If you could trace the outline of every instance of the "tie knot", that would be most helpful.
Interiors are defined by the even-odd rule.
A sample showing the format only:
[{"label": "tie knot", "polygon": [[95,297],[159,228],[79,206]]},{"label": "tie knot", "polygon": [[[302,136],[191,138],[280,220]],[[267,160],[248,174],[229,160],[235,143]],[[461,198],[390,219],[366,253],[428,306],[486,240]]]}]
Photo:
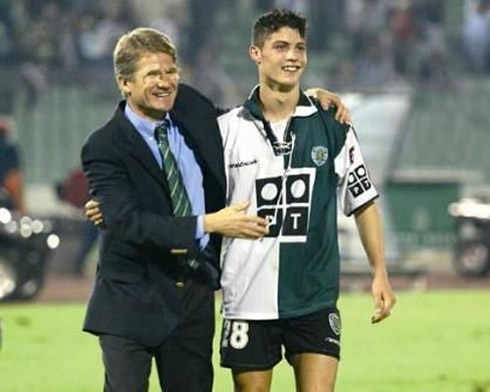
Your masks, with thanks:
[{"label": "tie knot", "polygon": [[168,125],[169,125],[167,120],[164,120],[162,123],[155,127],[155,132],[154,130],[156,141],[161,140],[161,138],[163,138],[167,136]]}]

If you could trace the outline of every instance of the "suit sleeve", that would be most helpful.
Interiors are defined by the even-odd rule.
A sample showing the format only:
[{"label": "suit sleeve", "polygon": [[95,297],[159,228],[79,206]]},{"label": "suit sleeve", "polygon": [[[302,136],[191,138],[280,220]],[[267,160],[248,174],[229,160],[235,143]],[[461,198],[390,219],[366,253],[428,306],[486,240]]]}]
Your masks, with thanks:
[{"label": "suit sleeve", "polygon": [[117,153],[116,146],[109,147],[103,142],[94,138],[89,138],[82,150],[82,162],[92,195],[101,202],[101,208],[107,229],[119,240],[134,246],[141,246],[162,251],[169,251],[174,248],[187,249],[189,257],[194,257],[198,252],[198,245],[195,239],[197,216],[181,217],[166,216],[151,212],[143,209],[136,189],[126,169],[122,159]]}]

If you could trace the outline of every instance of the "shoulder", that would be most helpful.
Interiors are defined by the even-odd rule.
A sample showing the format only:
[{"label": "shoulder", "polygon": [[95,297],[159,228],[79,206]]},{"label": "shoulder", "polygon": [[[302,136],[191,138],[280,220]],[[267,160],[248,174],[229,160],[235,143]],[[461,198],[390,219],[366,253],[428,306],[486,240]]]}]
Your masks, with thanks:
[{"label": "shoulder", "polygon": [[324,129],[327,137],[332,146],[333,146],[336,154],[342,148],[351,129],[351,124],[342,124],[335,119],[335,108],[329,108],[328,110],[324,110],[318,102],[314,101],[316,106],[318,110],[316,114],[321,121],[321,125]]},{"label": "shoulder", "polygon": [[103,124],[98,128],[91,132],[84,141],[82,149],[82,153],[96,150],[103,149],[107,150],[109,146],[113,145],[114,142],[117,138],[117,134],[120,134],[121,128],[121,124],[127,121],[120,107],[118,107],[112,117]]},{"label": "shoulder", "polygon": [[247,113],[246,109],[242,106],[238,106],[222,114],[218,117],[218,122],[220,125],[232,121],[246,121],[247,119]]},{"label": "shoulder", "polygon": [[218,122],[219,128],[223,138],[229,135],[230,133],[237,134],[242,130],[247,128],[249,124],[253,124],[251,115],[243,106],[239,106],[226,112],[218,117]]},{"label": "shoulder", "polygon": [[197,90],[190,86],[185,84],[179,84],[179,88],[174,108],[176,110],[184,113],[189,111],[200,110],[207,110],[211,111],[215,114],[215,107],[213,103],[205,96]]},{"label": "shoulder", "polygon": [[113,117],[109,120],[98,128],[94,130],[89,134],[85,140],[84,145],[88,144],[101,143],[110,139],[112,134],[117,129],[116,124]]},{"label": "shoulder", "polygon": [[342,131],[347,132],[351,125],[346,124],[342,124],[335,119],[335,108],[331,107],[325,110],[316,99],[310,98],[313,103],[316,107],[318,111],[318,115],[322,118],[322,120],[326,126],[339,130],[344,130]]}]

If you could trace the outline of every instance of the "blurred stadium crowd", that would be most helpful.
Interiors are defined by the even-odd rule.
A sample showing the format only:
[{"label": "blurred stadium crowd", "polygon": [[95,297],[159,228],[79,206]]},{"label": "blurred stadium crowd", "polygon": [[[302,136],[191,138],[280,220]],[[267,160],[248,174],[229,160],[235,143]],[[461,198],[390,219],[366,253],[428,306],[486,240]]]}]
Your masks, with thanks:
[{"label": "blurred stadium crowd", "polygon": [[[429,112],[435,113],[462,106],[455,98],[464,94],[471,98],[472,121],[479,127],[486,130],[486,108],[474,107],[483,103],[479,96],[486,93],[490,70],[490,0],[144,0],[1,0],[0,5],[0,115],[11,117],[21,149],[30,152],[24,156],[28,183],[53,183],[66,177],[68,171],[77,167],[80,146],[89,131],[107,117],[119,95],[112,76],[112,51],[119,34],[139,25],[153,26],[167,32],[178,46],[183,81],[193,85],[218,104],[229,106],[240,103],[256,80],[254,68],[246,53],[250,37],[250,22],[259,13],[273,7],[286,7],[302,13],[309,18],[309,65],[304,79],[306,86],[322,86],[338,92],[439,91],[445,94],[421,105]],[[426,121],[422,113],[423,127],[433,128],[432,117]],[[454,155],[451,149],[446,149],[445,165]],[[411,155],[413,162],[420,162],[418,154]],[[452,121],[438,128],[452,127]],[[413,143],[415,152],[419,150],[418,143]]]},{"label": "blurred stadium crowd", "polygon": [[192,82],[217,101],[223,101],[233,88],[234,64],[225,57],[236,54],[232,48],[229,52],[225,49],[233,44],[234,29],[241,35],[240,61],[246,62],[245,50],[248,38],[248,22],[260,11],[274,7],[288,7],[308,16],[310,27],[309,45],[329,87],[340,89],[376,88],[393,81],[422,81],[440,85],[447,82],[452,72],[460,71],[486,74],[490,69],[490,24],[488,0],[329,0],[262,0],[246,1],[208,0],[164,1],[120,0],[106,1],[84,0],[4,0],[0,4],[0,63],[4,74],[13,68],[16,75],[35,93],[54,80],[75,80],[85,71],[93,75],[94,68],[110,67],[113,46],[118,36],[123,32],[137,25],[149,25],[166,31],[178,45],[182,62],[191,74]]}]

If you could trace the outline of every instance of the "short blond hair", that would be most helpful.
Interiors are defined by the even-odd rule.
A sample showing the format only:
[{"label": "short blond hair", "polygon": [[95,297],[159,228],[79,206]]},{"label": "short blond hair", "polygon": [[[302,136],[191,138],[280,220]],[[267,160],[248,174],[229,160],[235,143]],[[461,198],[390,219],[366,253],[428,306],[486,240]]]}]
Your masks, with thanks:
[{"label": "short blond hair", "polygon": [[152,28],[139,27],[128,32],[121,36],[116,45],[113,54],[113,58],[114,74],[117,80],[122,77],[127,80],[131,79],[136,71],[138,61],[145,55],[149,53],[164,53],[170,55],[175,62],[177,62],[177,56],[176,47],[168,36],[162,32]]}]

